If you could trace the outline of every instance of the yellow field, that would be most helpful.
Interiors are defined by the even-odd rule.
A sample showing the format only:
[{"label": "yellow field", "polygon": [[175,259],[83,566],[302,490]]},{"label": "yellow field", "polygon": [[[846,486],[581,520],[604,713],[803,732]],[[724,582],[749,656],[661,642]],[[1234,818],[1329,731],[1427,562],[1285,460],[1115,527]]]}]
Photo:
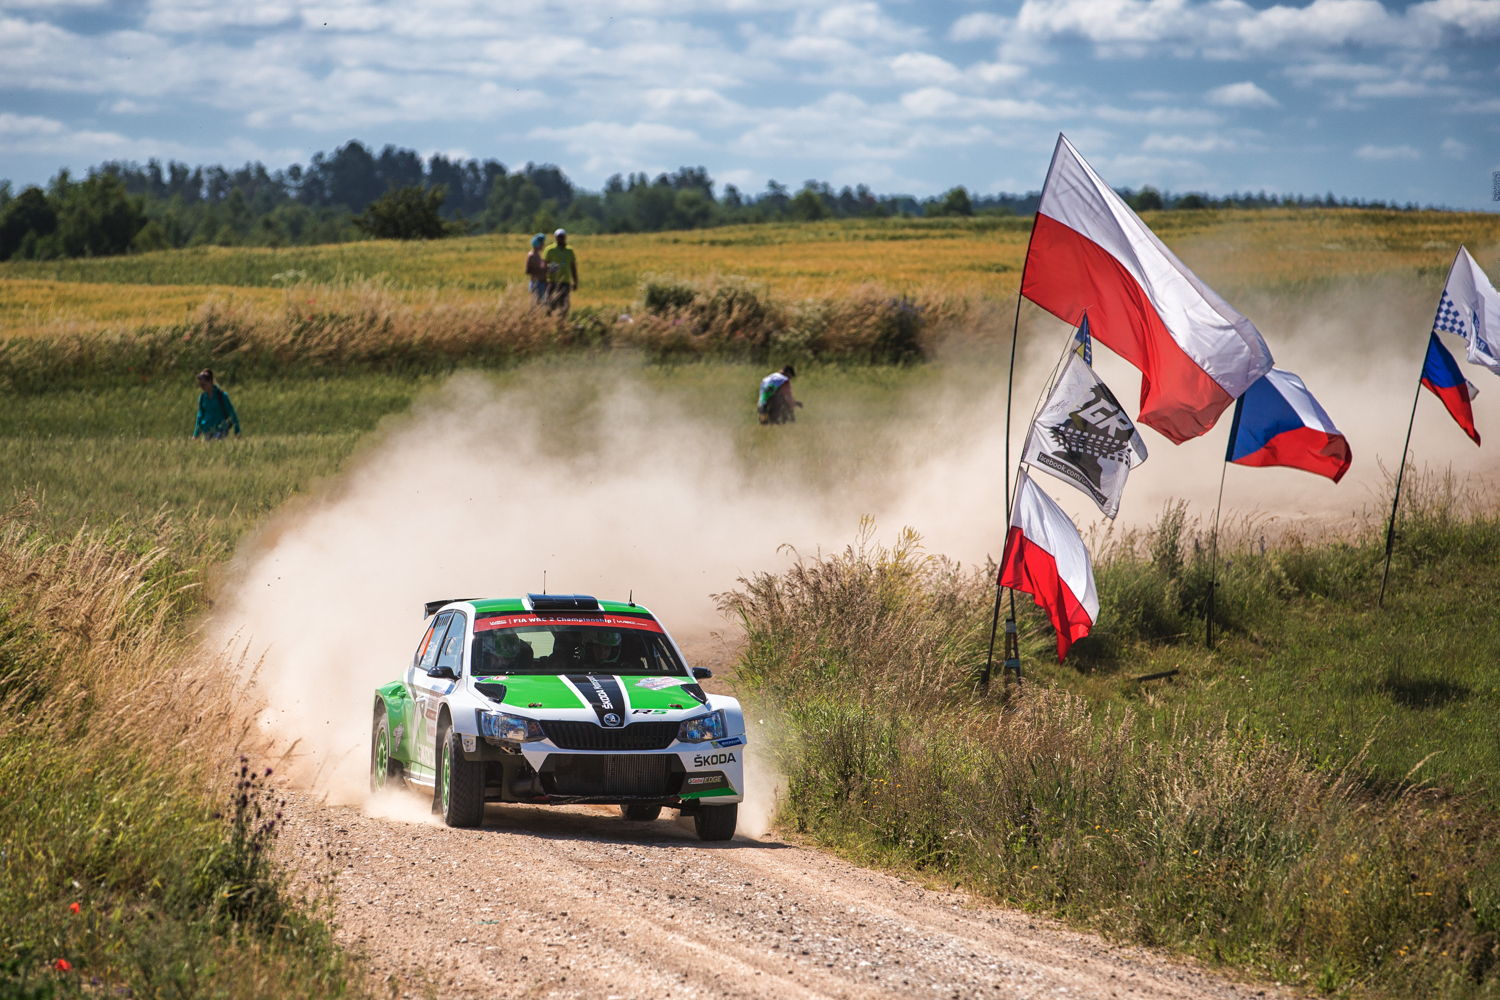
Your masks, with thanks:
[{"label": "yellow field", "polygon": [[[319,287],[375,282],[401,300],[430,301],[435,290],[450,304],[482,304],[521,280],[526,237],[489,235],[420,243],[381,241],[306,248],[203,248],[83,261],[0,263],[0,336],[27,336],[65,330],[117,329],[181,321],[208,301],[230,301],[255,310],[279,310],[290,296],[316,303]],[[871,284],[896,294],[1005,299],[1017,291],[1030,219],[987,219],[877,220],[750,226],[658,234],[575,237],[583,283],[574,305],[624,311],[637,301],[641,279],[652,274],[687,280],[735,275],[763,285],[780,299],[837,297]],[[1443,273],[1462,242],[1493,272],[1500,243],[1500,214],[1321,209],[1153,213],[1146,221],[1206,281],[1225,292],[1390,274]]]}]

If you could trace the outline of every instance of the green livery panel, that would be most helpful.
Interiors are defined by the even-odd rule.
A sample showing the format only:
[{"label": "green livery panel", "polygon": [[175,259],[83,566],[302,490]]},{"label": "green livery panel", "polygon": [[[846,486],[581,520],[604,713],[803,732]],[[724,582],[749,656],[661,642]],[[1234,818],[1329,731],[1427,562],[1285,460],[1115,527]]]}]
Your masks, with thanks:
[{"label": "green livery panel", "polygon": [[545,674],[541,675],[511,675],[495,679],[503,681],[506,687],[503,705],[523,709],[539,707],[543,709],[574,709],[587,707],[587,703],[557,675]]},{"label": "green livery panel", "polygon": [[391,755],[401,761],[411,761],[413,756],[411,745],[412,729],[410,717],[412,710],[411,698],[403,682],[397,681],[383,685],[377,689],[377,695],[381,701],[387,714],[387,721],[392,737]]}]

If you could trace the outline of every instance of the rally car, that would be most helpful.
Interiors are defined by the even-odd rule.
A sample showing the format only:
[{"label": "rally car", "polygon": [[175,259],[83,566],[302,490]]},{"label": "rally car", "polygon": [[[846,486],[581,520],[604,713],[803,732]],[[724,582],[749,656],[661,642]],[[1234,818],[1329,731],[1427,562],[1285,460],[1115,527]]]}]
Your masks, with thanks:
[{"label": "rally car", "polygon": [[743,764],[746,737],[741,707],[734,698],[707,694],[697,682],[711,675],[705,668],[689,668],[676,644],[651,612],[633,602],[602,601],[590,596],[531,594],[519,599],[460,599],[433,601],[423,607],[427,625],[404,677],[376,689],[372,721],[371,788],[379,791],[395,782],[432,790],[433,807],[451,827],[479,825],[486,802],[555,804],[616,803],[627,820],[652,821],[668,806],[693,817],[698,837],[712,842],[732,838],[744,789]]}]

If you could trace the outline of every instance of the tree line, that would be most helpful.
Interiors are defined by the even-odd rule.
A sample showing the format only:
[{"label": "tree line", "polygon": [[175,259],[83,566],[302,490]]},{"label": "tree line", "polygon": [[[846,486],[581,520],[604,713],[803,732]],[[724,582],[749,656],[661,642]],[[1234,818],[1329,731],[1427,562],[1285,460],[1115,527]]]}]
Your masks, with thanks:
[{"label": "tree line", "polygon": [[[560,226],[581,233],[623,233],[704,228],[732,224],[853,218],[1026,215],[1036,211],[1040,193],[982,195],[960,186],[932,198],[873,193],[865,184],[838,188],[811,179],[795,191],[772,179],[761,192],[745,192],[728,183],[719,191],[704,167],[685,167],[652,177],[644,173],[616,174],[598,192],[577,188],[556,165],[531,163],[510,170],[497,160],[455,159],[437,153],[424,160],[415,151],[387,145],[377,154],[357,140],[274,172],[257,161],[235,169],[179,163],[109,161],[90,169],[80,182],[64,169],[45,186],[14,191],[10,181],[0,181],[0,260],[94,256],[203,245],[285,246],[340,242],[371,237],[428,238],[457,233],[549,232]],[[1119,192],[1138,210],[1350,205],[1399,208],[1385,203],[1260,192],[1216,197],[1199,193],[1176,195],[1147,187]]]}]

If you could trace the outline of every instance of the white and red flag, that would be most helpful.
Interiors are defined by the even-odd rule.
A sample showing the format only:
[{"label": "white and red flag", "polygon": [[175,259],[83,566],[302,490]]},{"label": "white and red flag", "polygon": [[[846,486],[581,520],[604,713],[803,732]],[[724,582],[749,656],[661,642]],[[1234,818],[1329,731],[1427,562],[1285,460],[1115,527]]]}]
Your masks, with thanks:
[{"label": "white and red flag", "polygon": [[1090,556],[1074,524],[1067,514],[1023,472],[1019,477],[1014,508],[998,577],[998,584],[1031,594],[1036,604],[1046,611],[1056,630],[1059,663],[1064,659],[1071,644],[1089,633],[1098,613],[1098,600],[1093,578]]},{"label": "white and red flag", "polygon": [[1060,134],[1049,169],[1027,252],[1022,295],[1075,327],[1087,309],[1095,337],[1142,372],[1140,420],[1177,444],[1208,431],[1227,407],[1272,367],[1272,355],[1256,327],[1193,274],[1082,158],[1064,135]]}]

